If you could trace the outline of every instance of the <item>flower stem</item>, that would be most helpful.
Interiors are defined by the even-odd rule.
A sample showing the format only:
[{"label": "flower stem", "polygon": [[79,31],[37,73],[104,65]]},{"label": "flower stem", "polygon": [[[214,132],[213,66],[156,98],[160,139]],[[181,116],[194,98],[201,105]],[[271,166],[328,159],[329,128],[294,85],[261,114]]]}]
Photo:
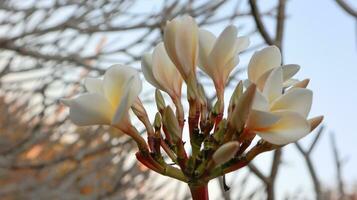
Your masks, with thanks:
[{"label": "flower stem", "polygon": [[206,184],[200,185],[189,185],[192,197],[193,200],[209,200],[208,189],[208,187],[207,182]]}]

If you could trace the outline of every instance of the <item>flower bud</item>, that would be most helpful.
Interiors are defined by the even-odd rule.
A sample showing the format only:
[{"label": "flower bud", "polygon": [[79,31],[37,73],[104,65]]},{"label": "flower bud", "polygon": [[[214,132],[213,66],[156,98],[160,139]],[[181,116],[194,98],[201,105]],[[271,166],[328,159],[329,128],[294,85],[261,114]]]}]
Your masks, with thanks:
[{"label": "flower bud", "polygon": [[222,120],[219,124],[217,131],[213,134],[214,139],[219,142],[223,140],[224,136],[226,131],[227,121],[226,119],[222,119]]},{"label": "flower bud", "polygon": [[176,117],[172,109],[168,106],[164,109],[164,110],[162,122],[165,127],[174,141],[175,142],[182,137],[181,133],[182,133],[178,122]]},{"label": "flower bud", "polygon": [[197,83],[195,78],[193,77],[194,78],[190,78],[187,82],[187,97],[189,101],[193,100],[197,98],[197,95],[199,95],[197,89]]},{"label": "flower bud", "polygon": [[243,128],[248,118],[253,102],[256,90],[256,88],[255,84],[251,84],[247,89],[241,96],[238,101],[236,106],[232,112],[232,115],[229,122],[231,126],[231,127],[235,128],[237,131],[241,131]]},{"label": "flower bud", "polygon": [[223,164],[232,159],[235,155],[239,149],[239,142],[235,141],[231,141],[224,144],[216,150],[214,154],[213,155],[213,160],[216,166],[219,165]]},{"label": "flower bud", "polygon": [[159,130],[161,127],[161,123],[162,121],[160,113],[158,113],[160,112],[156,113],[154,122],[154,126],[155,130]]},{"label": "flower bud", "polygon": [[160,90],[156,89],[155,92],[155,98],[157,109],[160,111],[164,110],[166,106],[165,101]]},{"label": "flower bud", "polygon": [[141,117],[146,116],[147,114],[145,109],[142,103],[138,97],[134,102],[132,106],[131,105],[132,110],[136,116]]},{"label": "flower bud", "polygon": [[200,98],[200,101],[202,105],[207,105],[207,99],[203,86],[200,84],[198,84],[198,94]]},{"label": "flower bud", "polygon": [[231,97],[228,109],[228,112],[231,113],[236,105],[237,105],[238,101],[241,96],[243,92],[243,83],[241,80],[236,87]]},{"label": "flower bud", "polygon": [[313,131],[323,120],[324,116],[317,116],[319,117],[315,117],[308,120],[309,123],[311,127],[311,131]]}]

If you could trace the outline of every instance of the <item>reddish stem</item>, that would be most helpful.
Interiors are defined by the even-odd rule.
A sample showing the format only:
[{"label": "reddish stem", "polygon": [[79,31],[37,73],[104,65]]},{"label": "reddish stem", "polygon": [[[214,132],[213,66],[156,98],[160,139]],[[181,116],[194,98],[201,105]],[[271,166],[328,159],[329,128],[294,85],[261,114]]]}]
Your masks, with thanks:
[{"label": "reddish stem", "polygon": [[208,189],[208,185],[206,184],[202,185],[191,185],[190,188],[191,193],[192,197],[193,200],[209,200]]}]

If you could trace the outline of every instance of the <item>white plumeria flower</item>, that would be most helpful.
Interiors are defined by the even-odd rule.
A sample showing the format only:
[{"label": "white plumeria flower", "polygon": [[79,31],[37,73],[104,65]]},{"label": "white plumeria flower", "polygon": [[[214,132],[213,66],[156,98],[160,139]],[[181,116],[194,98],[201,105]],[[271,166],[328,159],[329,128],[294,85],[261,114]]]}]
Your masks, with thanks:
[{"label": "white plumeria flower", "polygon": [[299,65],[291,64],[281,66],[282,62],[282,58],[281,53],[278,47],[274,46],[269,46],[259,51],[255,52],[250,61],[248,67],[248,80],[244,81],[246,86],[252,83],[256,84],[258,89],[262,90],[265,84],[267,78],[274,69],[278,67],[282,67],[283,81],[284,87],[288,87],[298,82],[298,80],[291,78],[299,71],[300,67]]},{"label": "white plumeria flower", "polygon": [[141,66],[144,76],[148,82],[152,84],[155,87],[161,90],[166,92],[173,98],[181,98],[182,78],[175,66],[170,59],[167,54],[163,43],[161,41],[155,48],[152,54],[145,54],[142,59]]},{"label": "white plumeria flower", "polygon": [[164,44],[168,55],[178,70],[181,74],[184,80],[188,80],[191,76],[195,76],[195,70],[197,61],[198,53],[198,27],[195,21],[192,17],[188,16],[184,16],[182,17],[177,17],[167,23],[164,32]]},{"label": "white plumeria flower", "polygon": [[311,90],[303,88],[292,88],[283,94],[283,70],[281,66],[273,70],[267,78],[262,91],[257,90],[254,99],[252,109],[247,124],[247,130],[258,135],[265,140],[273,144],[281,145],[294,142],[311,132],[311,126],[308,120],[306,119],[311,108],[313,94]]},{"label": "white plumeria flower", "polygon": [[223,90],[225,84],[230,74],[233,69],[239,62],[239,58],[237,54],[241,52],[246,49],[249,45],[249,37],[237,37],[237,28],[234,26],[227,26],[224,30],[217,38],[210,32],[201,28],[199,31],[199,67],[208,75],[213,79],[216,89]]},{"label": "white plumeria flower", "polygon": [[125,128],[129,124],[128,111],[138,96],[142,88],[142,84],[139,75],[138,71],[130,67],[119,65],[114,65],[105,72],[103,80],[98,78],[86,78],[84,83],[88,93],[83,94],[73,99],[67,99],[61,100],[64,104],[70,107],[70,119],[76,124],[80,126],[95,125],[112,125]]}]

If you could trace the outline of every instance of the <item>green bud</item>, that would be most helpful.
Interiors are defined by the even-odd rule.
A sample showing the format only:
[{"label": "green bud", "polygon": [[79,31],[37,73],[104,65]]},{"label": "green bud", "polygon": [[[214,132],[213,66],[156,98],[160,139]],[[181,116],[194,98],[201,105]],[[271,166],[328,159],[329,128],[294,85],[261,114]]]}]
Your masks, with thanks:
[{"label": "green bud", "polygon": [[197,83],[195,78],[189,78],[187,82],[187,96],[189,101],[192,100],[196,99],[198,94],[197,87]]},{"label": "green bud", "polygon": [[178,121],[172,109],[168,106],[164,109],[163,117],[162,121],[167,130],[174,141],[175,142],[177,142],[182,137],[181,133],[182,134]]},{"label": "green bud", "polygon": [[155,130],[159,130],[161,127],[161,123],[162,121],[160,113],[158,113],[160,112],[156,113],[154,122],[154,126]]},{"label": "green bud", "polygon": [[243,83],[241,80],[237,85],[231,97],[228,109],[228,112],[231,113],[236,105],[237,105],[238,101],[241,96],[243,92]]},{"label": "green bud", "polygon": [[203,86],[200,84],[198,84],[198,95],[200,96],[200,100],[202,105],[206,105],[207,103],[207,99]]},{"label": "green bud", "polygon": [[158,89],[156,89],[155,94],[155,99],[157,108],[160,112],[165,109],[166,106],[165,101],[160,90]]},{"label": "green bud", "polygon": [[219,124],[217,131],[213,134],[214,139],[219,142],[223,140],[224,136],[224,135],[226,131],[227,120],[226,119],[222,119],[222,120]]},{"label": "green bud", "polygon": [[214,153],[212,158],[216,166],[219,165],[223,164],[227,162],[233,158],[239,149],[239,142],[235,141],[231,141],[229,142],[228,142],[219,147]]}]

